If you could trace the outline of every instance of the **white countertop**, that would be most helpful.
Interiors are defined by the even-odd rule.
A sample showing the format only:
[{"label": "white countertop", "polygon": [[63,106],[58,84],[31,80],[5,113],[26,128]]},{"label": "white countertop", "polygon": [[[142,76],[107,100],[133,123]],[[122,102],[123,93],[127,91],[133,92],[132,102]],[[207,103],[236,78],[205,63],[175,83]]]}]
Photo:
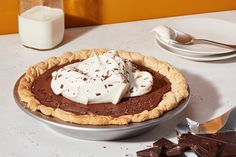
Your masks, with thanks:
[{"label": "white countertop", "polygon": [[[38,51],[26,48],[22,46],[18,34],[4,35],[0,35],[0,88],[1,86],[0,98],[1,102],[0,107],[0,117],[1,121],[0,130],[0,157],[26,157],[30,156],[39,157],[109,157],[129,157],[136,156],[136,151],[151,146],[154,141],[163,136],[175,141],[175,125],[186,116],[199,121],[204,121],[207,114],[208,118],[214,117],[218,110],[224,110],[225,105],[236,105],[236,89],[235,85],[236,75],[236,58],[214,62],[198,62],[182,59],[165,52],[165,50],[155,46],[153,41],[154,37],[150,32],[156,25],[170,21],[174,19],[179,19],[193,17],[209,17],[227,20],[236,23],[236,11],[221,12],[197,15],[158,19],[116,24],[80,28],[66,29],[64,43],[57,48],[50,51]],[[51,56],[59,55],[66,51],[73,51],[86,48],[104,48],[121,49],[139,52],[145,55],[150,55],[169,62],[181,70],[186,77],[189,83],[192,97],[186,110],[175,118],[166,122],[143,134],[137,137],[119,141],[88,141],[76,139],[59,134],[22,112],[17,106],[13,97],[13,88],[16,81],[25,71],[27,67],[38,62],[46,59]],[[231,33],[226,30],[219,29],[219,31],[225,31],[225,33]]]}]

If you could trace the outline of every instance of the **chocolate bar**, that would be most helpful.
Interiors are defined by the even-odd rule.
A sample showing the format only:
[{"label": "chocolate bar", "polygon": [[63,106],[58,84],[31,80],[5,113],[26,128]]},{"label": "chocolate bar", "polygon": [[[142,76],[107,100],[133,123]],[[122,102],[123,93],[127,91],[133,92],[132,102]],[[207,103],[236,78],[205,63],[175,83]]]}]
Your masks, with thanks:
[{"label": "chocolate bar", "polygon": [[234,132],[229,132],[227,133],[207,134],[191,135],[193,134],[183,134],[178,137],[179,144],[187,145],[188,146],[197,154],[202,157],[227,157],[236,156],[236,148],[235,139],[236,133]]},{"label": "chocolate bar", "polygon": [[222,144],[217,141],[213,140],[213,139],[201,136],[189,134],[183,134],[178,137],[179,144],[180,144],[188,146],[197,154],[202,157],[215,157],[219,156],[220,151],[221,153]]},{"label": "chocolate bar", "polygon": [[199,157],[236,157],[236,132],[234,131],[230,131],[232,132],[227,132],[211,134],[200,134],[194,135],[190,133],[184,134],[177,133],[178,140],[178,144],[176,144],[168,140],[169,139],[162,138],[157,141],[153,143],[153,147],[148,149],[147,149],[137,152],[137,156],[144,157],[169,157],[174,156],[176,157],[183,156],[185,151],[191,150],[196,153]]},{"label": "chocolate bar", "polygon": [[189,148],[186,146],[182,145],[178,145],[172,142],[165,138],[162,138],[160,139],[152,144],[154,145],[152,146],[162,148],[162,154],[168,156],[174,156],[181,155]]},{"label": "chocolate bar", "polygon": [[153,147],[148,149],[142,150],[137,152],[137,156],[144,157],[167,157],[183,155],[186,150],[187,146],[182,145],[178,145],[172,142],[165,138],[162,138],[157,141],[153,143]]},{"label": "chocolate bar", "polygon": [[235,144],[236,144],[236,135],[235,131],[231,131],[227,132],[218,133],[210,134],[199,134],[197,135],[207,137],[222,141],[223,143],[223,141],[228,143]]},{"label": "chocolate bar", "polygon": [[166,150],[166,155],[169,156],[178,156],[182,155],[183,156],[185,151],[189,150],[189,147],[184,145],[177,145],[172,148],[168,150]]},{"label": "chocolate bar", "polygon": [[176,144],[172,142],[165,138],[162,138],[160,139],[152,144],[154,145],[152,146],[157,147],[163,147],[165,149],[169,149],[174,147],[175,145],[176,147]]}]

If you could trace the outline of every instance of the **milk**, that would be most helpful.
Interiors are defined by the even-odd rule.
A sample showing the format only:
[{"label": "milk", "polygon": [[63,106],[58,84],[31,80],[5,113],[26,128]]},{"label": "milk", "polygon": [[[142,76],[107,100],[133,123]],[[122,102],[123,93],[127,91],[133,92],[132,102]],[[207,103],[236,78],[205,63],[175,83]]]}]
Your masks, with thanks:
[{"label": "milk", "polygon": [[58,45],[62,41],[64,33],[64,13],[62,9],[50,8],[51,7],[41,6],[36,6],[24,12],[18,17],[19,23],[19,32],[21,40],[23,44],[24,45],[32,48],[41,49],[50,49]]}]

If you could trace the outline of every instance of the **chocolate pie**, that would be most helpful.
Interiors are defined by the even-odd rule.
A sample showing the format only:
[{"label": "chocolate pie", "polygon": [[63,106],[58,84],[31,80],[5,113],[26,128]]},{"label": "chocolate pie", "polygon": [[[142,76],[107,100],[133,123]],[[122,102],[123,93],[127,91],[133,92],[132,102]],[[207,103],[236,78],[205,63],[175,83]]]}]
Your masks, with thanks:
[{"label": "chocolate pie", "polygon": [[[103,125],[114,124],[121,125],[136,122],[140,122],[156,118],[161,116],[166,112],[175,108],[180,102],[188,96],[188,85],[183,75],[175,68],[169,64],[151,57],[144,56],[138,53],[119,50],[116,57],[106,53],[111,50],[105,49],[92,49],[90,50],[81,50],[77,52],[67,52],[59,57],[52,57],[48,59],[30,67],[20,81],[18,88],[18,94],[21,101],[26,103],[26,107],[33,111],[40,111],[45,115],[55,117],[67,122],[80,124]],[[100,64],[106,66],[100,67]],[[98,57],[103,56],[103,58]]]}]

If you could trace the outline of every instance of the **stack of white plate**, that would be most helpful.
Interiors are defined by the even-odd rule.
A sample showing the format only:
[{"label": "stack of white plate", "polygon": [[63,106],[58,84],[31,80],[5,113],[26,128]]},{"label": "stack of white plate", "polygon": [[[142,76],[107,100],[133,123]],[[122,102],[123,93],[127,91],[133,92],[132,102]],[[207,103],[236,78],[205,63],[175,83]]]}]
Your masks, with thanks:
[{"label": "stack of white plate", "polygon": [[[166,23],[165,25],[187,33],[192,35],[196,38],[208,39],[211,40],[229,44],[236,44],[236,23],[234,23],[222,20],[209,18],[188,18],[180,20],[173,21],[170,23]],[[169,43],[165,40],[162,40],[156,33],[155,38],[155,43],[168,51],[167,52],[176,56],[191,60],[200,61],[211,61],[227,59],[231,58],[236,57],[236,51],[233,51],[230,49],[205,44],[185,45]]]}]

